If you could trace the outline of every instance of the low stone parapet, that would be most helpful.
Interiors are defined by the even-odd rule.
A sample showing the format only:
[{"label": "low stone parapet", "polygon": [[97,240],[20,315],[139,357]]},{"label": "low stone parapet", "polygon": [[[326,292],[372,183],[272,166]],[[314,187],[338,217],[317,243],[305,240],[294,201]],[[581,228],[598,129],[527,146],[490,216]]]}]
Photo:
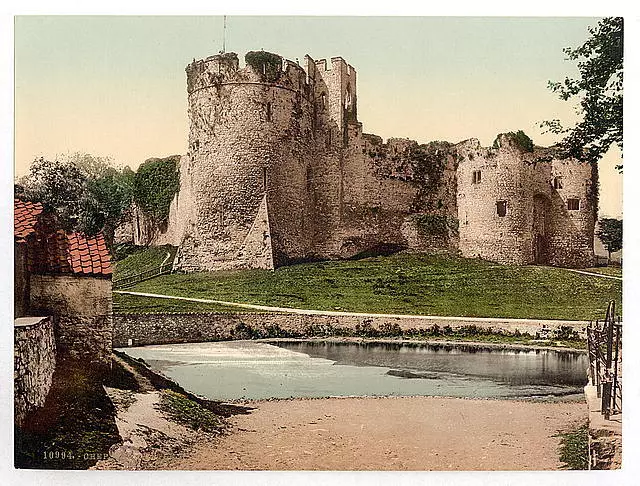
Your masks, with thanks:
[{"label": "low stone parapet", "polygon": [[310,333],[331,335],[338,331],[350,330],[365,334],[370,330],[386,332],[419,330],[437,327],[441,329],[449,327],[453,330],[472,326],[496,332],[512,333],[517,332],[546,339],[565,334],[584,339],[587,322],[567,321],[458,317],[398,316],[379,316],[362,314],[340,315],[274,313],[165,313],[161,314],[115,314],[113,320],[113,346],[117,347],[245,339],[267,335],[271,337],[285,337],[304,336]]}]

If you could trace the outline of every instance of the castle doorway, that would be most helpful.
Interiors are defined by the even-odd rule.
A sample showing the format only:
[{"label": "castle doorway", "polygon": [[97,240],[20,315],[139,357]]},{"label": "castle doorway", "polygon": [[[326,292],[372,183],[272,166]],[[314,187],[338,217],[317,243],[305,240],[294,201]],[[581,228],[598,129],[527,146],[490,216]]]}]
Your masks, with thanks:
[{"label": "castle doorway", "polygon": [[550,202],[546,196],[540,194],[533,197],[533,221],[532,225],[533,245],[533,262],[536,264],[546,264],[549,262],[548,245]]}]

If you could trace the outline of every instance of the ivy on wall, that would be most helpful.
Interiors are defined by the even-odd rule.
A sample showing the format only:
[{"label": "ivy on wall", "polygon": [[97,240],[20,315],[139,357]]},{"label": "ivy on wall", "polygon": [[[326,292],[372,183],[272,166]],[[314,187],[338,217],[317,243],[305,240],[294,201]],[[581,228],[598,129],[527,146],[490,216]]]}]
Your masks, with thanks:
[{"label": "ivy on wall", "polygon": [[457,161],[455,147],[450,143],[437,141],[425,144],[410,146],[408,156],[409,162],[413,170],[413,178],[418,187],[418,191],[414,205],[414,209],[418,210],[421,209],[436,210],[441,209],[442,201],[438,202],[440,207],[436,206],[436,202],[434,196],[438,194],[440,187],[444,184],[443,177],[444,172],[448,159],[452,156],[454,161]]},{"label": "ivy on wall", "polygon": [[430,142],[432,143],[411,146],[408,156],[410,163],[413,168],[415,179],[426,192],[435,192],[440,184],[445,167],[447,154],[452,145],[446,142]]},{"label": "ivy on wall", "polygon": [[156,223],[160,223],[166,221],[169,215],[170,204],[179,188],[179,178],[178,165],[180,158],[179,154],[163,158],[150,158],[140,165],[135,175],[133,187],[133,199],[138,206],[155,219]]},{"label": "ivy on wall", "polygon": [[534,144],[531,138],[525,134],[521,129],[516,132],[508,132],[497,136],[493,143],[493,148],[499,148],[499,141],[500,135],[503,135],[507,137],[520,149],[525,152],[534,152]]},{"label": "ivy on wall", "polygon": [[221,53],[216,56],[220,64],[226,65],[228,67],[234,67],[238,65],[238,55],[234,52],[229,52],[225,53]]},{"label": "ivy on wall", "polygon": [[457,218],[450,216],[434,214],[418,214],[413,217],[413,219],[419,232],[423,235],[434,235],[441,236],[458,235],[459,226],[459,222]]},{"label": "ivy on wall", "polygon": [[270,82],[275,82],[279,78],[282,71],[282,59],[279,55],[264,51],[250,51],[245,56],[245,61],[247,65],[251,66],[254,71],[262,75],[263,81]]},{"label": "ivy on wall", "polygon": [[411,208],[411,212],[434,211],[443,210],[444,204],[440,197],[441,189],[447,182],[443,180],[444,171],[448,165],[455,171],[459,162],[459,155],[454,145],[444,141],[436,141],[425,144],[410,143],[398,150],[398,147],[383,143],[380,137],[364,134],[363,138],[369,142],[367,147],[363,148],[363,153],[373,160],[376,173],[379,177],[398,179],[414,183],[418,190],[416,197]]}]

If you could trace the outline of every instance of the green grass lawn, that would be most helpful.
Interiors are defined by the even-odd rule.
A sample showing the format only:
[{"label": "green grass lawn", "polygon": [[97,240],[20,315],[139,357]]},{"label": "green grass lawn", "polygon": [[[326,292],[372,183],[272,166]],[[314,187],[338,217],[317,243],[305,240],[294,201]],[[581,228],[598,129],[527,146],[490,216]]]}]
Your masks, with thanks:
[{"label": "green grass lawn", "polygon": [[354,261],[340,261],[309,263],[280,268],[274,271],[252,270],[165,275],[138,284],[127,290],[295,308],[360,312],[461,316],[585,320],[603,318],[609,300],[616,300],[620,309],[623,283],[613,280],[587,276],[549,267],[531,266],[504,266],[481,260],[428,255],[397,254],[389,257],[377,257]]},{"label": "green grass lawn", "polygon": [[116,262],[114,266],[114,279],[135,275],[152,269],[157,268],[161,265],[168,253],[171,253],[168,262],[172,262],[176,252],[177,248],[169,245],[155,247],[132,247],[129,254],[124,258]]},{"label": "green grass lawn", "polygon": [[597,273],[610,276],[622,277],[622,267],[608,266],[610,267],[597,267],[585,269],[583,270],[592,273]]}]

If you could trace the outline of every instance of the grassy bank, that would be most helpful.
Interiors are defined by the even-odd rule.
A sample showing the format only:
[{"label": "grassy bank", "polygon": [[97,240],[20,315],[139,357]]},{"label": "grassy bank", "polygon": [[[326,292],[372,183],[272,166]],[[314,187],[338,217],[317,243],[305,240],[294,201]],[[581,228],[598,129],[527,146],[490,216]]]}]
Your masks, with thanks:
[{"label": "grassy bank", "polygon": [[252,270],[165,275],[139,284],[128,290],[284,307],[358,312],[480,317],[497,317],[584,320],[603,318],[609,299],[621,303],[622,283],[614,280],[582,275],[550,267],[500,265],[481,260],[428,255],[397,254],[389,257],[377,257],[354,261],[341,261],[309,263],[280,268],[274,271]]},{"label": "grassy bank", "polygon": [[560,452],[560,459],[564,464],[563,469],[584,470],[588,469],[589,464],[588,441],[588,423],[584,423],[574,430],[564,433],[558,435],[561,437]]},{"label": "grassy bank", "polygon": [[159,267],[167,256],[169,254],[168,262],[172,262],[175,256],[177,249],[176,247],[169,245],[154,247],[147,247],[129,245],[120,249],[116,254],[121,257],[114,265],[114,279],[127,277],[151,270]]}]

